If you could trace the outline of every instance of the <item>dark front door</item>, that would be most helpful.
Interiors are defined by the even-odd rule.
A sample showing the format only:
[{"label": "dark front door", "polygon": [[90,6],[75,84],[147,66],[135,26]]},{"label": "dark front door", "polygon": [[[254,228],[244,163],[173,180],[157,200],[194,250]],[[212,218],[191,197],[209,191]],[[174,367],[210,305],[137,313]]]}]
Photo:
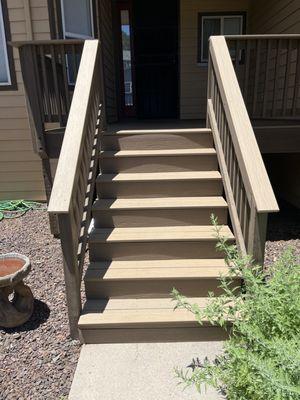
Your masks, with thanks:
[{"label": "dark front door", "polygon": [[149,1],[133,0],[133,21],[134,41],[136,96],[136,109],[138,118],[176,118],[178,115],[178,4],[177,0],[153,0]]}]

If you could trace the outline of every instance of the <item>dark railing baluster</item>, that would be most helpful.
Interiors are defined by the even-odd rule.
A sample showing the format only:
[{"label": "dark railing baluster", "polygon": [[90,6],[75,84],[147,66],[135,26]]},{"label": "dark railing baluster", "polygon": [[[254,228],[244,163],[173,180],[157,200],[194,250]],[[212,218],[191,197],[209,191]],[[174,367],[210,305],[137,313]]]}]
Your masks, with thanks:
[{"label": "dark railing baluster", "polygon": [[255,56],[256,58],[254,75],[254,88],[253,93],[252,112],[252,116],[255,116],[255,113],[257,104],[258,92],[258,86],[260,69],[260,65],[261,47],[261,40],[258,39],[256,42],[256,49]]},{"label": "dark railing baluster", "polygon": [[266,117],[267,115],[268,94],[269,76],[270,70],[270,66],[271,50],[272,40],[267,40],[267,44],[266,61],[265,77],[264,81],[263,90],[263,102],[262,113],[262,117]]},{"label": "dark railing baluster", "polygon": [[296,64],[295,79],[293,92],[292,107],[292,116],[296,116],[297,114],[297,109],[299,98],[300,75],[300,39],[297,43],[296,51],[297,55]]}]

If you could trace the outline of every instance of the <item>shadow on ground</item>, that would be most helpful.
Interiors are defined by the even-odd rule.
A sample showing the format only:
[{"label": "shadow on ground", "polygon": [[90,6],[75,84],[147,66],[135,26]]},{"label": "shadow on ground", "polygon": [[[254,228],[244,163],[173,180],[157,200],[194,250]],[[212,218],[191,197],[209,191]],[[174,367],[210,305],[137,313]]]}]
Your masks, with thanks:
[{"label": "shadow on ground", "polygon": [[268,224],[267,241],[279,241],[281,240],[286,241],[291,240],[295,240],[300,238],[300,209],[297,208],[286,202],[282,200],[279,200],[280,213],[269,214]]},{"label": "shadow on ground", "polygon": [[17,333],[21,332],[32,331],[36,329],[41,325],[47,321],[50,315],[50,310],[47,304],[39,300],[35,299],[34,302],[34,308],[33,313],[31,317],[26,323],[21,326],[14,328],[1,328],[4,332],[9,333]]}]

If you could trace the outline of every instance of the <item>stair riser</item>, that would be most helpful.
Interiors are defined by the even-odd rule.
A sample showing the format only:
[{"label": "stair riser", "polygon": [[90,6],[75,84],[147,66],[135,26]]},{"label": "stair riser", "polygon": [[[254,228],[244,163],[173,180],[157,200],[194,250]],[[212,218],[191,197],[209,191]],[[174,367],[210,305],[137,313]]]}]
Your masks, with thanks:
[{"label": "stair riser", "polygon": [[197,171],[210,171],[217,170],[218,166],[216,155],[200,155],[195,156],[191,155],[187,156],[180,156],[176,157],[172,156],[158,157],[128,157],[102,158],[100,159],[101,169],[103,173],[133,173],[172,172]]},{"label": "stair riser", "polygon": [[212,341],[223,341],[227,339],[228,335],[225,330],[217,327],[200,327],[196,322],[194,327],[174,326],[154,328],[148,327],[124,329],[120,326],[113,329],[80,329],[80,336],[83,343],[89,344],[112,343],[146,343],[163,342]]},{"label": "stair riser", "polygon": [[[85,286],[86,294],[89,299],[118,298],[133,298],[138,297],[149,298],[170,297],[170,293],[174,287],[181,293],[186,296],[195,297],[207,297],[209,292],[213,292],[217,295],[224,293],[219,287],[220,283],[219,279],[212,279],[195,278],[191,279],[175,279],[147,280],[95,281],[85,281]],[[238,285],[239,281],[235,281],[234,287]]]},{"label": "stair riser", "polygon": [[103,135],[103,141],[102,150],[146,150],[150,149],[154,150],[171,149],[207,148],[213,147],[213,141],[212,134],[204,132],[205,133],[193,133],[171,134],[162,133],[160,134],[135,134],[131,135],[125,134],[123,135],[119,134],[115,136]]},{"label": "stair riser", "polygon": [[163,197],[177,197],[200,196],[220,196],[222,193],[222,180],[196,180],[190,181],[184,180],[186,181],[163,181],[159,182],[155,181],[130,182],[126,181],[120,182],[97,182],[97,191],[99,198],[128,198]]},{"label": "stair riser", "polygon": [[138,260],[171,259],[176,259],[188,258],[192,259],[209,258],[222,258],[222,253],[216,251],[216,240],[211,240],[209,241],[175,241],[131,242],[100,243],[94,242],[90,242],[89,246],[90,252],[90,260],[94,262],[98,261],[119,260]]},{"label": "stair riser", "polygon": [[200,209],[195,208],[191,209],[146,209],[140,210],[136,209],[130,210],[105,210],[93,211],[93,216],[95,220],[95,228],[102,228],[125,227],[145,227],[168,226],[181,226],[204,225],[210,225],[210,217],[212,213],[217,216],[220,224],[226,224],[227,220],[227,209],[214,208]]}]

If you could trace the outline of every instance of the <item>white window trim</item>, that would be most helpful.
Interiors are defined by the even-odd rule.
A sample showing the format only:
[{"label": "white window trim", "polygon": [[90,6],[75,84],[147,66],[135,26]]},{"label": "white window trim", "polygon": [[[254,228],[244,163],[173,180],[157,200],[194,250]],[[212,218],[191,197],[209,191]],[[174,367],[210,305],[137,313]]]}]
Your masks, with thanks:
[{"label": "white window trim", "polygon": [[12,85],[11,78],[10,68],[8,56],[7,46],[5,30],[4,25],[4,21],[2,5],[2,1],[0,0],[0,40],[4,41],[3,42],[4,48],[4,52],[5,62],[7,73],[8,78],[7,82],[0,82],[0,86],[10,86]]},{"label": "white window trim", "polygon": [[224,35],[224,19],[227,18],[236,18],[240,19],[241,23],[241,30],[240,34],[242,34],[243,30],[243,26],[244,18],[242,14],[238,14],[230,15],[232,14],[227,14],[225,15],[203,15],[201,19],[201,46],[201,52],[200,63],[197,64],[200,65],[207,65],[208,61],[208,59],[204,59],[203,54],[203,47],[204,43],[203,36],[204,20],[210,19],[214,19],[219,18],[221,22],[220,27],[220,31],[221,31],[220,35]]},{"label": "white window trim", "polygon": [[90,16],[91,22],[92,36],[85,35],[79,34],[75,34],[71,32],[66,31],[65,26],[65,19],[64,2],[65,1],[61,0],[61,7],[62,19],[63,33],[64,39],[69,39],[67,38],[76,39],[81,39],[86,40],[95,38],[94,37],[94,28],[93,9],[93,4],[92,0],[90,0]]}]

